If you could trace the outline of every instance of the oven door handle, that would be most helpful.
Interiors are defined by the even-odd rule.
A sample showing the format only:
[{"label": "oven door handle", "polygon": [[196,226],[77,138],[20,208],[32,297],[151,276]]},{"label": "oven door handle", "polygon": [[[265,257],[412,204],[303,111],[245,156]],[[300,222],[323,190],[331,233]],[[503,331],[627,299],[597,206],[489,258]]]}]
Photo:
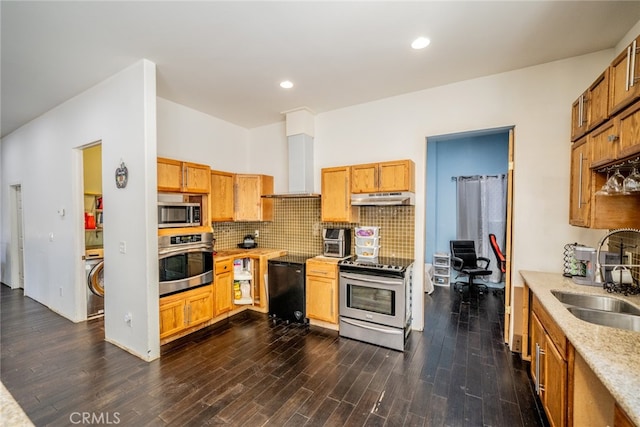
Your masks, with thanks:
[{"label": "oven door handle", "polygon": [[395,286],[404,284],[402,280],[393,280],[395,281],[388,280],[384,280],[379,278],[373,279],[369,278],[369,276],[359,275],[355,275],[347,273],[340,273],[340,276],[349,279],[378,284],[395,285]]},{"label": "oven door handle", "polygon": [[353,321],[347,318],[342,317],[341,320],[346,323],[358,327],[375,331],[387,334],[396,335],[401,335],[405,332],[401,329],[396,329],[380,328],[373,326],[369,323]]},{"label": "oven door handle", "polygon": [[207,245],[197,246],[199,247],[185,248],[165,249],[159,251],[159,259],[167,258],[167,257],[178,254],[187,253],[205,252],[209,252],[213,253],[213,249]]}]

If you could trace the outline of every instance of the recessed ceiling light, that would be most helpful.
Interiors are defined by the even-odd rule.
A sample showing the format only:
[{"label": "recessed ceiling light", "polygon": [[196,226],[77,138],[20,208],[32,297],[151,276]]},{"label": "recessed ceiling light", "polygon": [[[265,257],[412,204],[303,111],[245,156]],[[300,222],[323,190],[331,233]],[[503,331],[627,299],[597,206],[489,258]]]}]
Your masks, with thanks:
[{"label": "recessed ceiling light", "polygon": [[422,49],[426,47],[430,44],[430,39],[429,39],[425,37],[419,37],[413,41],[411,45],[412,49]]},{"label": "recessed ceiling light", "polygon": [[293,83],[291,81],[285,80],[287,81],[282,81],[279,86],[285,89],[289,89],[293,87]]}]

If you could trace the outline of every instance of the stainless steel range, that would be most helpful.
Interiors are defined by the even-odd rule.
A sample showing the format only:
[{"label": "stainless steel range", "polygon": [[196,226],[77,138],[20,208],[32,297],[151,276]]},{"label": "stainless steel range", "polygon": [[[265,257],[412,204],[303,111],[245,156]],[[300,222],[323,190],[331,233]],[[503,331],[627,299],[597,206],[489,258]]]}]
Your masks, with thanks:
[{"label": "stainless steel range", "polygon": [[384,257],[379,257],[374,260],[348,259],[339,262],[340,280],[339,300],[340,304],[340,336],[346,337],[402,351],[410,331],[412,304],[412,280],[413,260]]}]

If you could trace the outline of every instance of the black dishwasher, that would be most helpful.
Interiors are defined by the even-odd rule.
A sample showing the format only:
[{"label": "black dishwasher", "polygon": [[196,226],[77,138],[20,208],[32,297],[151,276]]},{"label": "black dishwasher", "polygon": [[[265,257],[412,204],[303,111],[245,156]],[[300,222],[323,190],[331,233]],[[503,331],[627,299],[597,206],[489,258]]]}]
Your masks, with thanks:
[{"label": "black dishwasher", "polygon": [[287,322],[306,323],[305,296],[305,269],[306,261],[312,255],[294,255],[292,254],[270,259],[268,262],[268,282],[269,316],[275,319],[283,320]]}]

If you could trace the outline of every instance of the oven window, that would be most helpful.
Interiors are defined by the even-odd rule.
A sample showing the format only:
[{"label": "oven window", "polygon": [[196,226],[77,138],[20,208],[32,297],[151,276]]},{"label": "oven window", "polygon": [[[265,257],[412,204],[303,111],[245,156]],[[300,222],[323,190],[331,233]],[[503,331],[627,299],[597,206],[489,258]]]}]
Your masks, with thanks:
[{"label": "oven window", "polygon": [[395,316],[395,291],[391,290],[353,285],[348,285],[347,303],[348,307],[361,310]]},{"label": "oven window", "polygon": [[173,255],[159,260],[159,278],[160,282],[188,279],[205,273],[213,270],[213,257],[211,252],[196,252],[194,253],[185,253]]}]

